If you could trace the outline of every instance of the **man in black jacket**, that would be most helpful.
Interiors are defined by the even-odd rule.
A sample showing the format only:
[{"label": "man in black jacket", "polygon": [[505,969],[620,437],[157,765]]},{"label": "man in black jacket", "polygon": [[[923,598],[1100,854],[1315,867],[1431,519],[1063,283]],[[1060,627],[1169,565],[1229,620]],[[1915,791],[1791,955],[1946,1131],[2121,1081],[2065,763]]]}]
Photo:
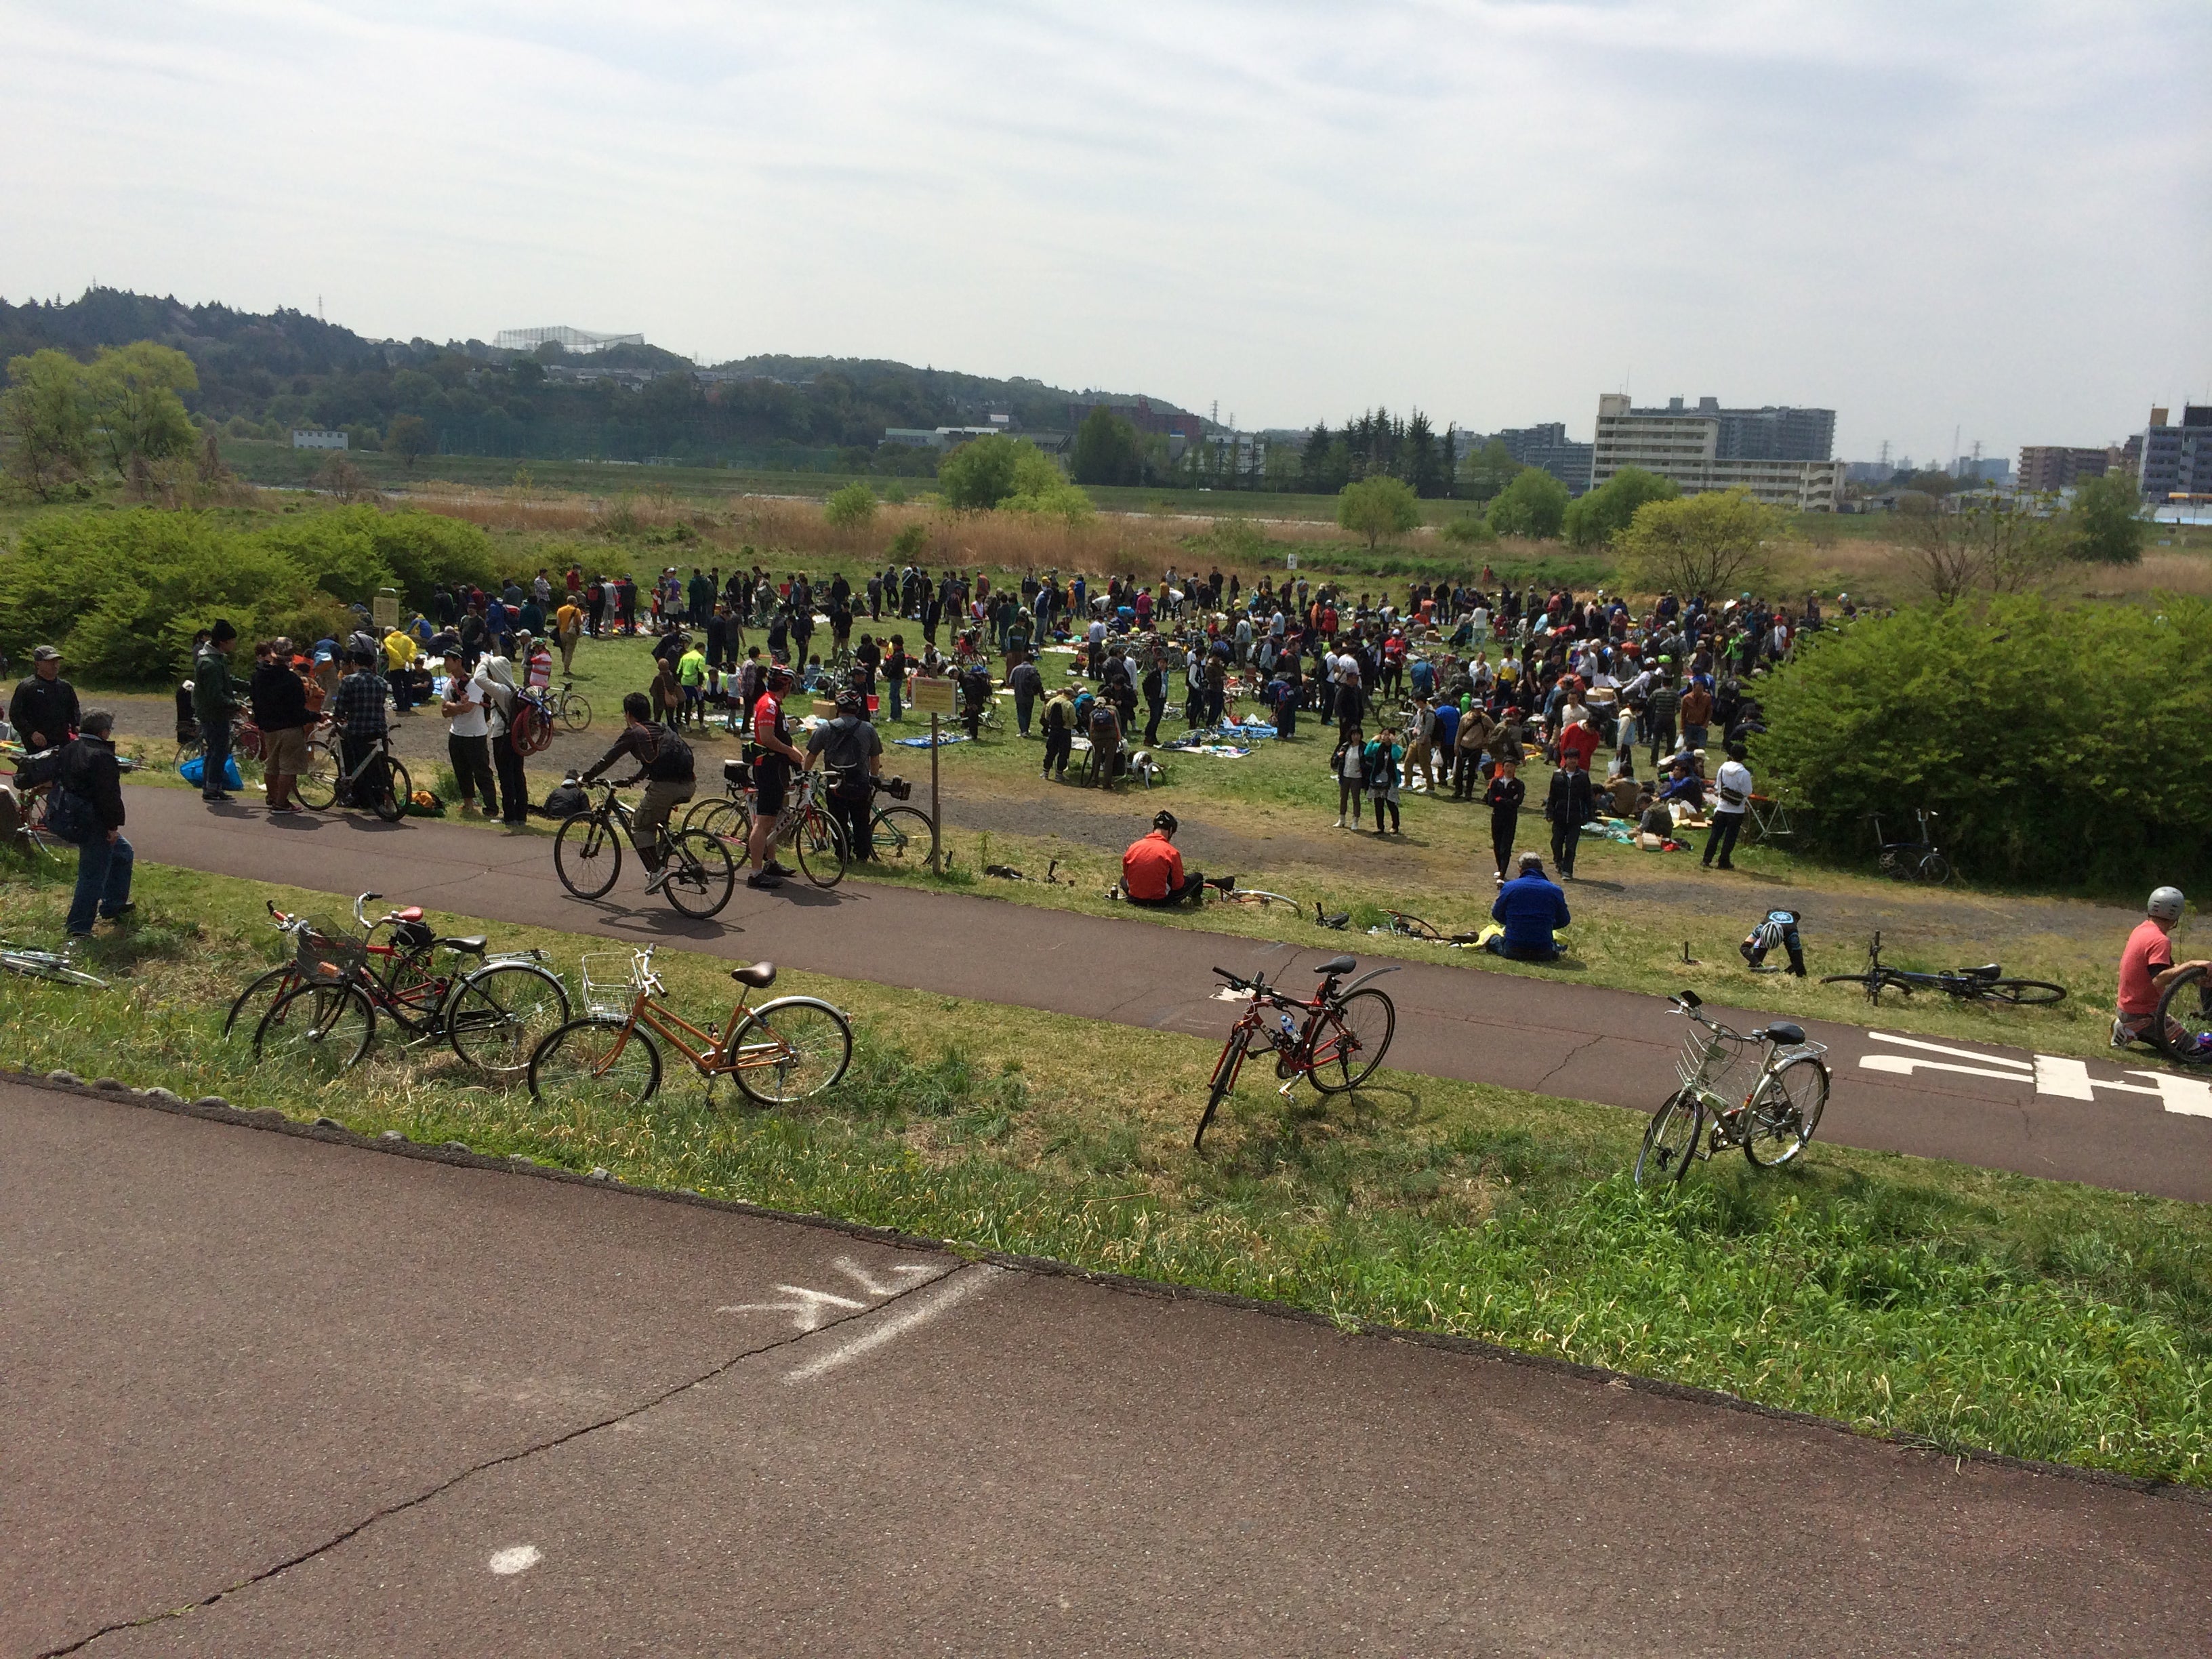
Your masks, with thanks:
[{"label": "man in black jacket", "polygon": [[1589,775],[1582,769],[1579,753],[1571,749],[1563,754],[1561,767],[1552,776],[1544,813],[1552,824],[1551,841],[1555,866],[1563,879],[1572,879],[1581,826],[1595,815]]},{"label": "man in black jacket", "polygon": [[61,652],[52,645],[40,645],[33,652],[33,673],[20,682],[10,698],[8,718],[27,750],[35,752],[64,744],[79,724],[79,700],[71,684],[60,678]]},{"label": "man in black jacket", "polygon": [[247,689],[254,722],[262,733],[267,805],[271,812],[292,813],[305,809],[296,793],[295,780],[307,769],[308,759],[307,732],[309,719],[304,684],[291,665],[292,641],[280,637],[259,652]]},{"label": "man in black jacket", "polygon": [[67,918],[67,931],[71,937],[89,937],[96,915],[114,921],[136,908],[131,898],[133,850],[121,833],[126,816],[119,783],[119,766],[112,741],[112,715],[105,709],[93,709],[82,716],[82,735],[64,750],[56,787],[78,798],[93,825],[80,843],[76,885]]}]

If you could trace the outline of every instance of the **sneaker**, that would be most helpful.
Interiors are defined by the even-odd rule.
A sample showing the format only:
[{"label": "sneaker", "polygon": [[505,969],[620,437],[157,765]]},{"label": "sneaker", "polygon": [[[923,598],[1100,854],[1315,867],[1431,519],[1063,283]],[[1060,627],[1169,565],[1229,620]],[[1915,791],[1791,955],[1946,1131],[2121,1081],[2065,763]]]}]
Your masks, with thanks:
[{"label": "sneaker", "polygon": [[799,872],[782,866],[778,860],[771,858],[763,867],[763,872],[780,879],[795,878]]},{"label": "sneaker", "polygon": [[126,918],[138,908],[135,901],[127,901],[106,915],[105,919],[112,921],[121,921]]},{"label": "sneaker", "polygon": [[2116,1049],[2124,1049],[2130,1046],[2132,1040],[2126,1033],[2121,1022],[2116,1018],[2112,1024],[2110,1035],[2110,1046]]},{"label": "sneaker", "polygon": [[658,892],[665,885],[672,872],[672,866],[664,866],[661,869],[650,872],[644,884],[644,890],[648,893]]},{"label": "sneaker", "polygon": [[764,870],[748,874],[745,884],[750,888],[766,890],[779,888],[781,884],[781,878]]}]

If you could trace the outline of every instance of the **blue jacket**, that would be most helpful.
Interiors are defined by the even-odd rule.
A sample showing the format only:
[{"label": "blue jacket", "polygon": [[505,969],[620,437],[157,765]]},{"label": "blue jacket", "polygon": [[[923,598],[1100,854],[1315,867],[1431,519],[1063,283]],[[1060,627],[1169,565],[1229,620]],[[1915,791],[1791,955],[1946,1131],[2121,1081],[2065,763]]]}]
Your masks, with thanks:
[{"label": "blue jacket", "polygon": [[1556,949],[1553,929],[1569,926],[1571,917],[1562,889],[1539,873],[1509,881],[1497,894],[1492,914],[1493,920],[1504,925],[1504,943],[1510,948]]}]

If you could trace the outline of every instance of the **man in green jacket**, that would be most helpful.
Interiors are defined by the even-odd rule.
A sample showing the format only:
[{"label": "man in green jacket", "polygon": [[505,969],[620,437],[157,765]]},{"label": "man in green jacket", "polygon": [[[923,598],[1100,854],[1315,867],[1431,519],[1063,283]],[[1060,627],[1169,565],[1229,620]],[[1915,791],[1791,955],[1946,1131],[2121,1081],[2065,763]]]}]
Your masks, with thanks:
[{"label": "man in green jacket", "polygon": [[223,787],[230,754],[232,719],[241,705],[235,682],[228,668],[228,658],[238,638],[234,626],[228,619],[217,619],[193,664],[193,714],[200,727],[204,750],[203,799],[207,802],[228,802],[235,799]]}]

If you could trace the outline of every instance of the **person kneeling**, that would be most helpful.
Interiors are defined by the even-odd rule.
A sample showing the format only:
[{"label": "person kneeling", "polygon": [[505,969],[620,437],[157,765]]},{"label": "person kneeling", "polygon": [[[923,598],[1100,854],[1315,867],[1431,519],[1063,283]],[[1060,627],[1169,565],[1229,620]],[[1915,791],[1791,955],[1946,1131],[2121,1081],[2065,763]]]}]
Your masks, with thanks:
[{"label": "person kneeling", "polygon": [[1492,920],[1504,925],[1504,933],[1488,939],[1484,947],[1493,953],[1516,960],[1551,961],[1562,955],[1553,930],[1570,925],[1571,917],[1562,889],[1545,878],[1540,855],[1530,851],[1521,854],[1516,878],[1499,889],[1493,904]]},{"label": "person kneeling", "polygon": [[1195,871],[1186,876],[1181,854],[1171,843],[1179,824],[1172,813],[1164,811],[1155,816],[1152,831],[1132,844],[1124,854],[1122,887],[1128,902],[1136,904],[1164,907],[1185,902],[1195,907],[1202,901],[1203,877]]}]

